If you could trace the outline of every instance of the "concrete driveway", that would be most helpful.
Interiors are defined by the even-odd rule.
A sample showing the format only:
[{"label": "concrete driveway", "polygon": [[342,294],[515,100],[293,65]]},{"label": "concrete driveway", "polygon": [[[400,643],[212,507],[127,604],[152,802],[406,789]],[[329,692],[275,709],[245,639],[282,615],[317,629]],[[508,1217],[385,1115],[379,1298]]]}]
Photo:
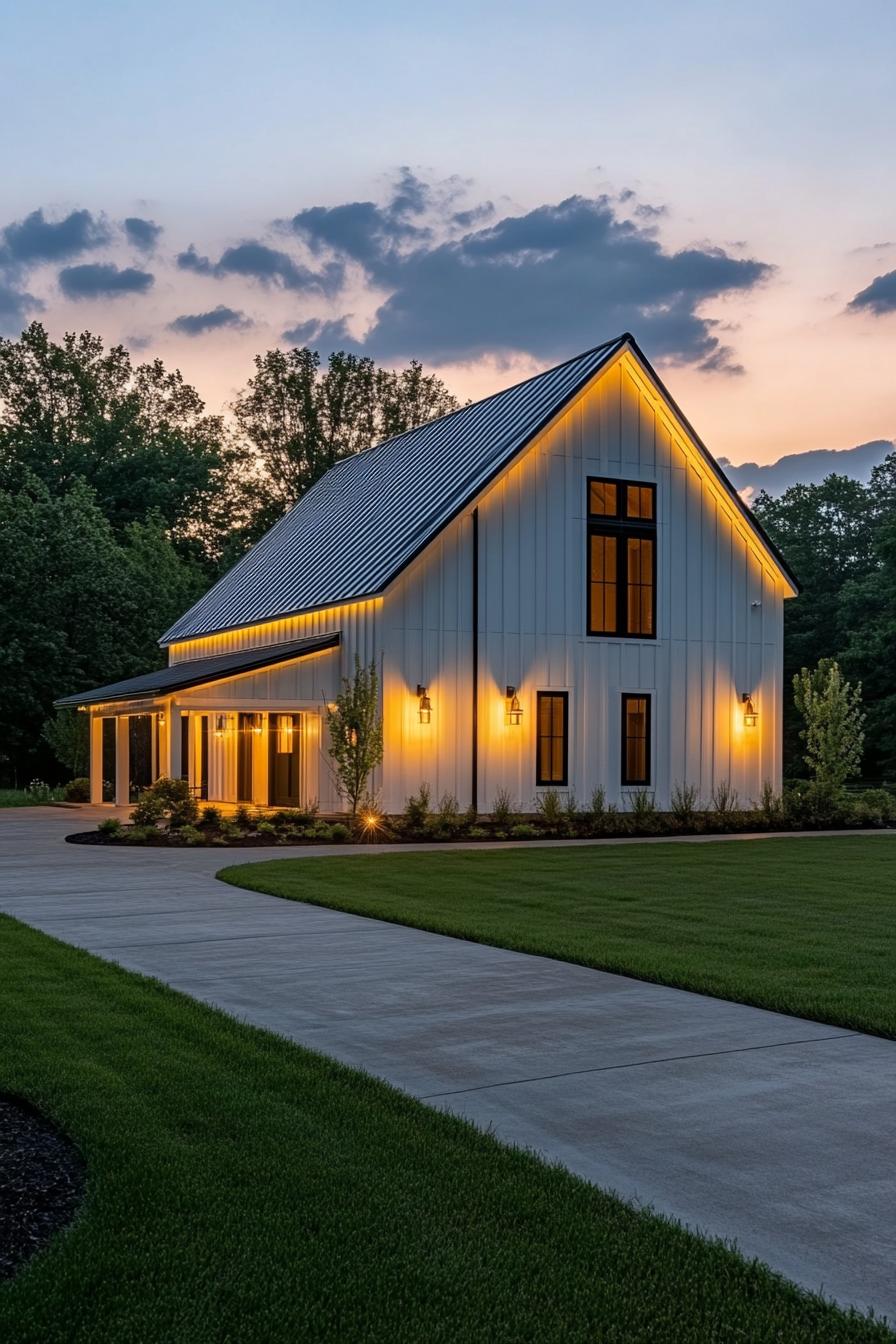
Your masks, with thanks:
[{"label": "concrete driveway", "polygon": [[[737,1245],[803,1285],[850,1304],[896,1318],[896,1042],[613,975],[239,890],[213,880],[215,871],[228,862],[273,857],[290,850],[117,850],[63,845],[64,834],[91,826],[97,812],[47,809],[0,810],[0,910],[67,941],[385,1079],[430,1104],[463,1115],[508,1141],[528,1145],[600,1185]],[[295,854],[327,853],[339,863],[338,851],[302,849]]]}]

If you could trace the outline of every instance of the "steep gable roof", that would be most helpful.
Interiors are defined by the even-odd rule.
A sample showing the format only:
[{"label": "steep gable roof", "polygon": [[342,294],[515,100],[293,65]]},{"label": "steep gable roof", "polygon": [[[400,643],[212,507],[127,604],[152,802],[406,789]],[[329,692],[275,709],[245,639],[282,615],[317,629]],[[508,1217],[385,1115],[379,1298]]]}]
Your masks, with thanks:
[{"label": "steep gable roof", "polygon": [[[463,508],[523,449],[624,346],[630,345],[649,371],[654,372],[627,333],[530,379],[335,464],[257,544],[160,638],[163,645],[378,595]],[[766,546],[789,575],[785,563],[703,445],[692,437]]]}]

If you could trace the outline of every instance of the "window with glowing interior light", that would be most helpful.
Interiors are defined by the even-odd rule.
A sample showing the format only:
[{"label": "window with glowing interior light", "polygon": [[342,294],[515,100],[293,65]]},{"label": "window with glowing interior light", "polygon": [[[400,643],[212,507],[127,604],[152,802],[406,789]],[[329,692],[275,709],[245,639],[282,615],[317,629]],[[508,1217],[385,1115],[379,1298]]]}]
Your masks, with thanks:
[{"label": "window with glowing interior light", "polygon": [[588,478],[588,513],[587,558],[588,580],[587,634],[623,638],[656,638],[656,485],[639,482],[606,478]]},{"label": "window with glowing interior light", "polygon": [[621,782],[623,786],[646,786],[650,784],[650,773],[651,697],[645,694],[623,693],[622,698]]}]

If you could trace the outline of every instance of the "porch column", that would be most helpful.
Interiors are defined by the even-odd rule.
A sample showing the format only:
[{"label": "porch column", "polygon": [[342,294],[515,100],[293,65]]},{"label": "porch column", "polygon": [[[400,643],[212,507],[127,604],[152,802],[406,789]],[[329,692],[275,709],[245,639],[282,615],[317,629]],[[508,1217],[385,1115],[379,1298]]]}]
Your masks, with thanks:
[{"label": "porch column", "polygon": [[269,802],[269,778],[271,715],[265,711],[261,716],[262,720],[262,733],[254,738],[253,747],[253,801],[256,806],[267,806]]},{"label": "porch column", "polygon": [[166,713],[166,726],[164,732],[162,769],[161,773],[172,779],[179,779],[181,772],[181,713],[180,709],[172,705]]},{"label": "porch column", "polygon": [[103,803],[103,720],[102,715],[90,712],[89,739],[90,746],[89,757],[90,799],[91,804],[97,805]]},{"label": "porch column", "polygon": [[130,766],[129,753],[129,719],[127,715],[118,715],[116,719],[116,761],[114,802],[120,806],[127,806],[130,800],[129,795]]}]

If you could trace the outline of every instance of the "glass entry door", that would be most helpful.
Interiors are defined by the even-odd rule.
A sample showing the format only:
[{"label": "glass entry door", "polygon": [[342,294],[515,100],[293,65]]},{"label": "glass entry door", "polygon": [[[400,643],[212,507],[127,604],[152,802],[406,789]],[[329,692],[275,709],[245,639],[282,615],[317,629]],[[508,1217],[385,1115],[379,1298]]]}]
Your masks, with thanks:
[{"label": "glass entry door", "polygon": [[270,801],[271,806],[300,807],[301,771],[301,718],[299,714],[280,713],[269,715]]}]

